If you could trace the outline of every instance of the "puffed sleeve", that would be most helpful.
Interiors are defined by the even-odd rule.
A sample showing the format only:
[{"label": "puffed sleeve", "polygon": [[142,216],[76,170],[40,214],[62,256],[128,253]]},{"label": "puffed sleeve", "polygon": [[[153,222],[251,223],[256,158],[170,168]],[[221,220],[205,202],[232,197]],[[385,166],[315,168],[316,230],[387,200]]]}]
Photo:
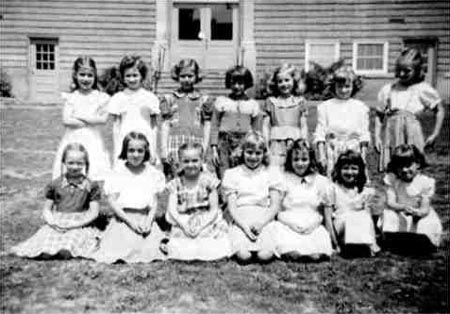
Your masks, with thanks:
[{"label": "puffed sleeve", "polygon": [[170,95],[164,95],[160,97],[160,111],[162,119],[167,120],[172,118],[174,112],[173,109],[173,97]]},{"label": "puffed sleeve", "polygon": [[422,82],[418,87],[419,94],[419,98],[422,105],[427,109],[434,109],[441,101],[441,99],[438,93],[431,85],[426,82]]},{"label": "puffed sleeve", "polygon": [[150,113],[150,115],[159,115],[160,113],[160,102],[158,98],[154,93],[147,91],[146,96],[146,98],[144,102],[145,106],[149,109]]},{"label": "puffed sleeve", "polygon": [[379,112],[384,112],[386,106],[388,102],[389,95],[392,87],[391,84],[387,84],[383,86],[379,92],[377,98],[378,101],[376,107],[375,105],[375,110],[377,110]]},{"label": "puffed sleeve", "polygon": [[214,189],[218,189],[221,183],[221,182],[216,176],[209,173],[205,173],[204,178],[206,182],[206,186],[211,190]]},{"label": "puffed sleeve", "polygon": [[324,103],[322,103],[317,106],[317,123],[314,135],[314,143],[325,142],[326,133],[327,127],[327,117],[326,108]]},{"label": "puffed sleeve", "polygon": [[258,117],[261,113],[260,106],[258,102],[256,100],[252,99],[250,100],[252,103],[252,111],[251,116],[254,118]]},{"label": "puffed sleeve", "polygon": [[275,167],[270,167],[269,174],[269,190],[276,190],[280,192],[280,193],[284,193],[286,190],[286,188],[283,183],[283,176],[282,172]]},{"label": "puffed sleeve", "polygon": [[388,187],[393,187],[396,179],[395,180],[395,175],[391,173],[388,173],[384,176],[383,181],[384,185]]},{"label": "puffed sleeve", "polygon": [[422,188],[421,195],[425,196],[429,198],[430,198],[434,195],[435,191],[435,179],[426,176],[422,176],[421,179],[422,179],[421,182]]},{"label": "puffed sleeve", "polygon": [[159,193],[163,192],[166,186],[166,183],[164,174],[160,171],[155,169],[155,171],[153,175],[154,180],[153,187],[155,193]]},{"label": "puffed sleeve", "polygon": [[89,201],[99,201],[101,198],[101,190],[99,185],[97,182],[93,182],[90,184],[90,188],[88,196]]},{"label": "puffed sleeve", "polygon": [[107,107],[107,112],[110,114],[118,116],[122,115],[123,111],[123,105],[124,101],[122,92],[120,92],[111,97]]},{"label": "puffed sleeve", "polygon": [[44,193],[45,197],[50,200],[55,200],[56,198],[56,188],[57,182],[58,181],[54,180],[48,184],[47,185],[45,188]]},{"label": "puffed sleeve", "polygon": [[173,193],[177,193],[178,180],[179,180],[178,178],[174,178],[166,184],[165,189],[168,193],[173,194]]},{"label": "puffed sleeve", "polygon": [[222,191],[224,196],[227,197],[232,194],[238,193],[237,186],[238,188],[238,178],[236,178],[236,172],[232,170],[236,169],[238,168],[233,168],[235,169],[227,169],[224,174],[224,176],[222,182]]},{"label": "puffed sleeve", "polygon": [[374,188],[367,187],[363,189],[364,197],[363,199],[364,203],[364,208],[369,211],[372,212],[374,207],[376,206],[375,198],[376,192]]},{"label": "puffed sleeve", "polygon": [[316,180],[317,180],[316,184],[316,188],[318,189],[319,198],[320,198],[322,204],[326,206],[331,206],[334,202],[334,194],[333,183],[326,177],[321,175],[317,175]]},{"label": "puffed sleeve", "polygon": [[201,109],[201,118],[202,122],[209,121],[213,120],[212,119],[213,111],[213,106],[214,102],[213,98],[205,95],[206,96],[202,96],[201,100],[202,104]]},{"label": "puffed sleeve", "polygon": [[368,107],[363,103],[361,102],[362,109],[361,118],[360,142],[367,142],[369,143],[371,139],[371,134],[369,130],[370,120],[370,111]]}]

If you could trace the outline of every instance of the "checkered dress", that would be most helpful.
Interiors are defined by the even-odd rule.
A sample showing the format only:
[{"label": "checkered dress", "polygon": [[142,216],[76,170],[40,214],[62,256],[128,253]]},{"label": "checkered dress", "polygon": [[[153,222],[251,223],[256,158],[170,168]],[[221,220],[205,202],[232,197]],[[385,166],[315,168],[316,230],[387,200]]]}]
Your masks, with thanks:
[{"label": "checkered dress", "polygon": [[[92,227],[85,227],[73,229],[63,229],[75,222],[84,220],[86,213],[86,204],[88,205],[90,201],[97,201],[100,197],[99,187],[85,178],[82,181],[73,183],[69,182],[64,178],[58,178],[48,185],[46,189],[46,195],[48,199],[53,199],[56,209],[53,213],[56,223],[60,228],[56,229],[48,225],[44,225],[29,239],[12,248],[12,252],[17,255],[22,257],[35,258],[42,254],[55,255],[62,251],[67,251],[74,257],[90,257],[91,253],[97,249],[99,243],[100,235],[99,230]],[[81,210],[74,212],[66,212],[69,210]],[[67,205],[74,206],[68,209]],[[63,212],[57,211],[63,209]]]}]

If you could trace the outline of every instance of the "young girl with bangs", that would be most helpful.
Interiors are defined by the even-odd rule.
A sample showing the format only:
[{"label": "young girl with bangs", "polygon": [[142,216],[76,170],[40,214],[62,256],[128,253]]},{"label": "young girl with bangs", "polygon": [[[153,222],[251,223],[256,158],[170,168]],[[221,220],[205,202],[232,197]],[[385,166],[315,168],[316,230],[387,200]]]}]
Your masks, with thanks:
[{"label": "young girl with bangs", "polygon": [[280,186],[279,175],[274,171],[269,171],[268,150],[265,139],[261,133],[251,131],[245,137],[242,144],[241,164],[225,171],[224,178],[222,183],[223,193],[228,205],[228,210],[232,220],[230,235],[233,247],[233,253],[240,262],[249,262],[254,254],[258,261],[265,262],[269,261],[274,256],[274,246],[273,221],[277,211],[276,207],[280,193]]},{"label": "young girl with bangs", "polygon": [[294,141],[301,138],[306,139],[308,133],[306,120],[307,114],[305,99],[300,96],[303,91],[303,84],[299,70],[294,66],[290,64],[284,64],[276,69],[269,83],[269,88],[272,96],[266,99],[264,104],[263,133],[269,144],[271,155],[271,165],[282,167],[285,161],[287,148],[291,146]]}]

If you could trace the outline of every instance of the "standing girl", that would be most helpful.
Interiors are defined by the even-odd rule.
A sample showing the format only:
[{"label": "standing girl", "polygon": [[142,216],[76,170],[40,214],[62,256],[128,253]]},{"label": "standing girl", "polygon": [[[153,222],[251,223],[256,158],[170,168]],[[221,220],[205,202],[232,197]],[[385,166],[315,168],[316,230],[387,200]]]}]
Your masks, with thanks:
[{"label": "standing girl", "polygon": [[379,248],[376,243],[375,238],[375,230],[373,221],[371,215],[371,207],[373,204],[373,198],[375,194],[375,190],[365,186],[367,180],[364,161],[359,153],[350,150],[343,153],[338,157],[333,173],[332,201],[334,209],[333,213],[330,212],[326,214],[325,224],[330,233],[335,246],[336,246],[340,252],[340,248],[344,249],[349,245],[365,246],[369,248],[372,255],[378,252]]},{"label": "standing girl", "polygon": [[[392,84],[385,85],[379,93],[378,98],[380,105],[377,109],[378,113],[375,125],[375,145],[380,154],[380,158],[379,169],[383,172],[390,161],[394,148],[402,144],[414,144],[419,150],[423,152],[425,146],[432,146],[442,127],[444,116],[444,110],[441,99],[435,89],[426,82],[424,82],[423,59],[419,51],[413,48],[410,48],[403,51],[398,58],[396,62],[395,74],[398,80]],[[425,141],[420,123],[415,116],[426,110],[431,110],[436,116],[436,122],[432,133]]]},{"label": "standing girl", "polygon": [[322,224],[324,219],[324,211],[330,204],[330,181],[325,177],[317,173],[317,167],[314,152],[309,146],[306,140],[301,139],[294,142],[293,146],[288,151],[285,166],[285,172],[282,182],[281,210],[277,215],[274,231],[275,237],[275,251],[278,256],[296,260],[303,259],[316,261],[330,256],[332,252],[332,245],[329,233]]},{"label": "standing girl", "polygon": [[442,234],[442,224],[437,214],[431,205],[431,199],[435,190],[435,180],[420,173],[420,170],[426,166],[424,155],[418,148],[413,145],[404,144],[395,148],[384,179],[386,194],[386,208],[384,212],[383,232],[388,233],[413,233],[425,235],[429,239],[430,243],[437,247],[440,243],[440,239]]},{"label": "standing girl", "polygon": [[149,142],[143,133],[132,132],[125,136],[119,159],[126,161],[117,164],[114,170],[114,175],[106,180],[104,189],[115,215],[104,232],[100,248],[95,254],[93,258],[100,262],[111,263],[121,261],[129,263],[146,262],[165,258],[159,249],[159,244],[164,235],[154,220],[157,207],[157,194],[163,190],[165,182],[164,175],[147,162],[150,158]]},{"label": "standing girl", "polygon": [[181,168],[179,176],[175,178],[168,184],[169,196],[168,208],[166,214],[166,219],[172,226],[170,237],[167,248],[169,258],[185,260],[213,260],[231,256],[231,247],[228,235],[228,228],[218,204],[218,188],[220,181],[211,173],[202,171],[203,151],[202,143],[184,143],[179,150],[179,155]]},{"label": "standing girl", "polygon": [[122,82],[125,86],[124,90],[115,94],[111,99],[108,106],[108,113],[113,116],[114,121],[113,130],[114,154],[114,159],[118,158],[124,137],[130,132],[134,131],[139,132],[144,134],[149,142],[152,162],[155,162],[157,158],[156,148],[157,124],[157,117],[160,112],[158,98],[151,92],[143,88],[143,82],[146,78],[148,70],[147,66],[141,58],[137,56],[125,56],[122,60],[119,66],[119,70]]},{"label": "standing girl", "polygon": [[242,143],[241,165],[225,171],[224,178],[222,183],[224,195],[227,201],[229,213],[233,221],[230,232],[233,248],[233,252],[240,261],[245,262],[249,261],[254,252],[260,261],[267,261],[271,259],[274,253],[272,225],[277,211],[276,207],[280,194],[279,182],[276,175],[268,170],[268,151],[264,137],[259,133],[251,131],[247,134]]},{"label": "standing girl", "polygon": [[101,126],[105,124],[107,119],[106,105],[109,100],[109,96],[98,90],[97,79],[97,71],[95,62],[91,57],[84,56],[76,59],[73,66],[72,78],[74,89],[72,93],[63,93],[62,96],[64,100],[63,119],[63,123],[65,127],[65,134],[57,151],[52,174],[53,179],[60,177],[65,170],[63,168],[64,164],[61,163],[63,152],[68,143],[82,143],[87,150],[91,161],[89,177],[95,180],[103,180],[105,176],[110,169],[110,157],[106,150],[102,137]]},{"label": "standing girl", "polygon": [[201,81],[200,70],[196,61],[192,59],[182,59],[172,70],[172,78],[180,84],[179,88],[171,94],[163,96],[161,103],[161,114],[163,121],[161,127],[161,158],[166,161],[168,166],[165,170],[167,177],[172,178],[176,172],[179,162],[177,154],[180,146],[185,143],[199,143],[203,146],[203,151],[206,152],[209,142],[211,124],[212,106],[208,96],[202,94],[193,87]]},{"label": "standing girl", "polygon": [[300,138],[307,139],[307,124],[306,122],[307,110],[304,98],[299,96],[302,91],[302,83],[300,73],[298,69],[292,65],[288,64],[284,64],[273,73],[269,87],[272,91],[273,96],[266,99],[264,106],[263,131],[264,136],[269,142],[271,154],[271,165],[280,166],[284,165],[287,149],[294,141]]},{"label": "standing girl", "polygon": [[43,215],[46,224],[42,227],[28,240],[12,248],[12,252],[21,257],[35,258],[40,257],[46,258],[58,256],[67,257],[90,257],[99,244],[99,231],[89,225],[97,218],[99,212],[100,188],[96,183],[86,178],[89,168],[89,162],[87,150],[81,144],[70,143],[63,149],[61,158],[65,171],[62,176],[52,181],[45,189],[45,195],[47,199],[44,206]]},{"label": "standing girl", "polygon": [[364,103],[359,100],[352,98],[362,87],[362,82],[359,76],[356,75],[350,66],[343,65],[335,70],[331,77],[330,88],[335,97],[322,103],[318,107],[318,119],[314,137],[314,142],[317,146],[318,152],[318,158],[321,165],[326,171],[328,177],[331,177],[335,162],[340,154],[349,149],[353,150],[360,153],[365,161],[368,144],[370,140],[369,125],[369,109]]},{"label": "standing girl", "polygon": [[249,88],[253,86],[253,78],[251,72],[246,68],[242,66],[235,66],[226,72],[225,84],[227,89],[231,89],[231,94],[227,97],[218,97],[215,102],[212,119],[211,136],[212,158],[214,164],[218,175],[221,179],[225,170],[229,168],[234,167],[238,164],[241,155],[240,144],[246,133],[251,130],[257,130],[259,127],[259,118],[260,112],[259,105],[255,100],[251,99],[247,96],[245,91]]}]

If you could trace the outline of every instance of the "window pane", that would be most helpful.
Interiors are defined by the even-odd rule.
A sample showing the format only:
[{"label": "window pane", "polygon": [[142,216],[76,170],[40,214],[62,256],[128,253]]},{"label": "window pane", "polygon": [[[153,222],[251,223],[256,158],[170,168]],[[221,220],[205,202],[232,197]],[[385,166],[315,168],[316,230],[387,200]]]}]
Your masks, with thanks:
[{"label": "window pane", "polygon": [[179,28],[178,32],[180,40],[198,40],[198,36],[200,32],[200,10],[195,8],[179,8]]},{"label": "window pane", "polygon": [[328,66],[335,61],[335,44],[310,44],[310,48],[309,61],[312,61],[317,63],[322,66]]},{"label": "window pane", "polygon": [[357,49],[357,70],[383,70],[383,62],[384,44],[358,44]]},{"label": "window pane", "polygon": [[233,7],[229,5],[225,4],[221,4],[217,5],[211,5],[211,40],[233,40]]}]

